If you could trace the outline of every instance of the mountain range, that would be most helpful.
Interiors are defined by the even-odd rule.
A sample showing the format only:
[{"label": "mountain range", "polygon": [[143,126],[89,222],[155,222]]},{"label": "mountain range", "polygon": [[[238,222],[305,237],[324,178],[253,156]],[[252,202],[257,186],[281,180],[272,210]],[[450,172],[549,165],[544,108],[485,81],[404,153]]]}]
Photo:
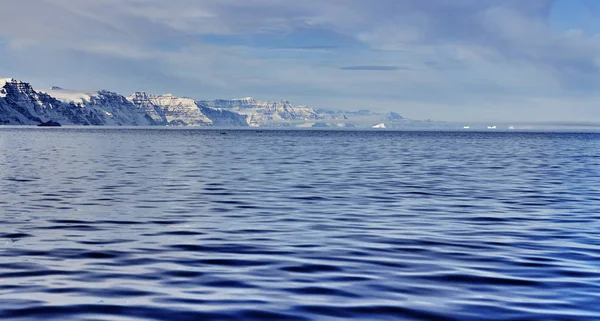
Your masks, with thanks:
[{"label": "mountain range", "polygon": [[127,97],[117,93],[104,90],[88,92],[76,91],[55,87],[45,91],[36,90],[28,83],[11,78],[0,78],[0,125],[36,125],[43,122],[54,121],[67,125],[155,126],[234,126],[267,127],[325,127],[329,126],[342,127],[354,126],[366,117],[368,122],[388,121],[395,122],[404,121],[403,117],[395,113],[381,114],[366,110],[354,112],[350,111],[315,109],[305,106],[296,106],[285,100],[274,102],[257,100],[249,97],[241,99],[194,100],[190,98],[177,97],[170,94],[156,95],[138,91]]}]

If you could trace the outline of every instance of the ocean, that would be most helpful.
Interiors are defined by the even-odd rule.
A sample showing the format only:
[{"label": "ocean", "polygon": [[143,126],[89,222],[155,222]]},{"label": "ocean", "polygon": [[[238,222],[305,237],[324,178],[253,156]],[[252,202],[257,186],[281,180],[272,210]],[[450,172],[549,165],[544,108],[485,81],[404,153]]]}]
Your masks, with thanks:
[{"label": "ocean", "polygon": [[578,320],[600,320],[600,133],[507,132],[415,132],[376,130],[252,130],[146,128],[11,128],[0,128],[0,320]]}]

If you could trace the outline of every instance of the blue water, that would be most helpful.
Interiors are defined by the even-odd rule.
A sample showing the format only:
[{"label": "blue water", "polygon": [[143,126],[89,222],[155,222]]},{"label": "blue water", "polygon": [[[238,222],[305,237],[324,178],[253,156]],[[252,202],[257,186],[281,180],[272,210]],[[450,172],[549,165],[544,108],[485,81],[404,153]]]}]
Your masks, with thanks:
[{"label": "blue water", "polygon": [[0,320],[600,320],[600,133],[485,133],[443,132],[218,130],[182,129],[2,128],[0,134]]}]

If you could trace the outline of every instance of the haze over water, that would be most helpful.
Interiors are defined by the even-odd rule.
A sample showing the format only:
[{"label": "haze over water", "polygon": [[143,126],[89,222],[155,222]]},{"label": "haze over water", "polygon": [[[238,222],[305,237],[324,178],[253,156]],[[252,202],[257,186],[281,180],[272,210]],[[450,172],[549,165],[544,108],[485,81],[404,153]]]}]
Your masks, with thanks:
[{"label": "haze over water", "polygon": [[0,295],[0,320],[537,320],[598,320],[600,304],[600,134],[582,133],[330,131],[68,128],[1,128],[0,133]]}]

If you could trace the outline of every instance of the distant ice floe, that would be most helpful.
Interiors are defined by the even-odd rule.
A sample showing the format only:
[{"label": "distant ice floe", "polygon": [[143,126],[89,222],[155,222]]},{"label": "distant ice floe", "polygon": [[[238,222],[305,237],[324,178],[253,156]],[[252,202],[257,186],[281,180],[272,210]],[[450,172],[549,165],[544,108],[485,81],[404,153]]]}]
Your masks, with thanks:
[{"label": "distant ice floe", "polygon": [[387,128],[385,124],[386,123],[382,123],[374,125],[371,127],[374,129],[383,129]]}]

